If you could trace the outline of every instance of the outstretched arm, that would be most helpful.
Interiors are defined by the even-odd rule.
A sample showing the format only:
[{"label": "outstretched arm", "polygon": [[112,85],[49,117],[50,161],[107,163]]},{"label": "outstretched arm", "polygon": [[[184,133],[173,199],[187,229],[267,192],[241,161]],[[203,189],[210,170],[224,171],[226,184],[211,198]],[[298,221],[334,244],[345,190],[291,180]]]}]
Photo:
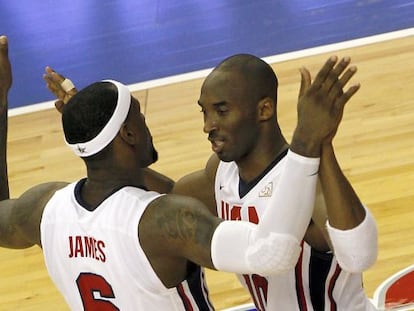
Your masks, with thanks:
[{"label": "outstretched arm", "polygon": [[[342,267],[351,272],[360,272],[366,269],[375,262],[377,254],[377,232],[375,223],[369,211],[365,208],[351,185],[343,173],[336,158],[332,141],[337,131],[334,131],[324,139],[322,146],[320,169],[319,175],[322,188],[323,198],[320,203],[326,205],[327,216],[328,220],[327,226],[329,235],[337,258]],[[349,67],[351,60],[347,57],[341,60],[337,68],[344,71],[343,76],[337,81],[340,85],[345,86],[358,69],[354,66]],[[336,89],[332,87],[332,97],[335,101],[337,96],[345,96],[350,98],[359,88],[359,84],[355,84],[350,86],[347,92],[343,94],[341,89]],[[301,92],[305,90],[309,87],[311,78],[308,70],[302,70],[302,84],[304,88]],[[330,79],[328,75],[328,80],[336,81],[333,75]],[[337,117],[342,118],[342,113]],[[320,87],[330,87],[329,85],[323,86]]]},{"label": "outstretched arm", "polygon": [[6,36],[0,36],[0,167],[0,200],[9,199],[9,190],[7,168],[7,146],[8,116],[8,92],[11,87],[12,83],[12,74],[10,61],[8,57],[8,41]]},{"label": "outstretched arm", "polygon": [[40,237],[40,223],[44,207],[53,194],[59,189],[68,184],[64,182],[49,182],[51,183],[40,184],[29,189],[18,198],[0,201],[0,247],[15,248],[26,248],[35,245],[41,246]]},{"label": "outstretched arm", "polygon": [[[290,151],[287,156],[285,169],[281,174],[278,190],[273,195],[271,205],[276,205],[281,208],[267,208],[262,220],[258,225],[242,221],[225,221],[213,216],[201,202],[193,198],[176,195],[166,195],[151,203],[144,213],[139,225],[138,234],[140,242],[156,273],[167,287],[174,287],[181,278],[176,275],[179,265],[183,271],[188,260],[208,268],[224,271],[245,274],[256,273],[262,275],[270,275],[282,273],[294,267],[300,252],[300,243],[312,212],[319,162],[319,158],[310,158],[302,156]],[[296,191],[291,191],[296,187],[300,189],[300,197]]]},{"label": "outstretched arm", "polygon": [[50,197],[58,188],[63,187],[66,183],[52,183],[35,186],[16,199],[9,199],[9,194],[6,151],[7,141],[8,92],[12,84],[12,78],[11,65],[8,56],[8,41],[6,36],[0,36],[0,167],[0,246],[11,248],[25,248],[36,244],[40,245],[40,221],[43,209],[47,201]]},{"label": "outstretched arm", "polygon": [[207,162],[206,166],[202,169],[188,174],[182,177],[175,183],[171,193],[182,195],[189,196],[197,199],[204,203],[204,204],[210,211],[213,215],[217,216],[217,212],[214,188],[216,172],[220,161],[216,154],[212,154]]},{"label": "outstretched arm", "polygon": [[337,161],[332,144],[323,144],[322,153],[320,175],[323,192],[327,208],[328,218],[327,227],[330,239],[332,243],[334,252],[341,267],[345,270],[356,273],[365,271],[375,263],[378,252],[377,229],[375,221],[369,210],[363,205],[353,188],[343,173]]},{"label": "outstretched arm", "polygon": [[[327,207],[327,211],[330,224],[339,229],[350,229],[356,227],[365,218],[365,211],[362,205],[352,187],[345,177],[340,168],[335,156],[332,141],[337,131],[335,130],[323,140],[322,149],[320,175],[320,179],[325,200]],[[349,66],[351,61],[349,57],[344,57],[338,64],[335,69],[328,73],[322,71],[318,73],[313,84],[323,88],[331,89],[330,95],[333,101],[338,101],[339,96],[347,100],[355,94],[359,88],[359,84],[352,85],[344,94],[342,89],[357,71],[356,66]],[[310,73],[305,69],[301,69],[302,79],[300,94],[307,91],[311,88],[311,80]],[[318,80],[325,76],[326,83],[322,84],[318,83]],[[337,72],[345,72],[338,80]],[[341,88],[335,88],[332,83],[337,83]],[[342,119],[343,113],[338,114],[339,121]],[[330,60],[333,65],[334,59]],[[338,208],[339,205],[344,208]]]}]

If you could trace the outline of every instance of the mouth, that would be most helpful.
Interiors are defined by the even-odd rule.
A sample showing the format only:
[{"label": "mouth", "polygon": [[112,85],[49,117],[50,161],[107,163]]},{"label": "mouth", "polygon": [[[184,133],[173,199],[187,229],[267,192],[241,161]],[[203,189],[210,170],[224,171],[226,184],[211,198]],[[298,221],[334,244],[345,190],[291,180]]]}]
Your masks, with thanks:
[{"label": "mouth", "polygon": [[212,147],[212,151],[216,153],[220,153],[223,150],[224,142],[223,140],[215,139],[210,139],[210,140]]}]

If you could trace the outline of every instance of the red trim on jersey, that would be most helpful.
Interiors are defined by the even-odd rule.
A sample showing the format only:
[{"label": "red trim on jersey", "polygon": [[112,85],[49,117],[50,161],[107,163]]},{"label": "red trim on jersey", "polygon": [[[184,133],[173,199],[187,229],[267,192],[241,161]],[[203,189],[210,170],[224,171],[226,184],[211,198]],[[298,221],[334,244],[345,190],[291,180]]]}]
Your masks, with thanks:
[{"label": "red trim on jersey", "polygon": [[342,271],[339,265],[340,264],[336,264],[335,271],[329,283],[328,290],[328,295],[330,303],[330,311],[335,311],[337,310],[337,306],[335,301],[333,297],[333,290],[338,279],[341,271]]},{"label": "red trim on jersey", "polygon": [[179,284],[177,287],[178,292],[183,302],[185,309],[185,310],[190,311],[194,311],[193,307],[191,304],[191,302],[186,293],[184,288],[182,284]]},{"label": "red trim on jersey", "polygon": [[252,297],[254,303],[256,307],[256,308],[260,309],[259,308],[255,294],[253,290],[250,278],[250,275],[243,275],[244,280],[248,288],[249,292]]},{"label": "red trim on jersey", "polygon": [[[258,275],[243,275],[244,280],[247,286],[253,301],[257,310],[258,311],[266,311],[266,305],[267,301],[263,301],[260,291],[256,288],[255,283],[252,276],[256,276],[267,281],[265,278]],[[267,287],[265,291],[263,294],[267,296]],[[266,297],[263,298],[266,299]]]},{"label": "red trim on jersey", "polygon": [[230,208],[228,203],[225,203],[222,199],[221,204],[221,218],[225,220],[229,220],[229,210]]},{"label": "red trim on jersey", "polygon": [[204,296],[205,302],[208,306],[209,310],[215,310],[211,302],[210,303],[209,295],[209,291],[207,287],[206,286],[205,278],[204,269],[201,268],[200,271],[201,271],[202,287],[202,291]]},{"label": "red trim on jersey", "polygon": [[297,263],[295,268],[296,282],[296,287],[297,301],[299,306],[299,310],[304,311],[308,311],[306,301],[303,285],[302,271],[303,251],[303,242],[302,240],[301,247],[301,252]]}]

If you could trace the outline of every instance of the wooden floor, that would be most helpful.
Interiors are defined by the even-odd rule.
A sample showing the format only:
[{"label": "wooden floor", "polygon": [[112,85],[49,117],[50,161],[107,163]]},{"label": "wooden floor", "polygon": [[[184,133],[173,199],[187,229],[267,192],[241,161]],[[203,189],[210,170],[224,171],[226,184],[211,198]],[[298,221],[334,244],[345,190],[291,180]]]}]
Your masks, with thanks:
[{"label": "wooden floor", "polygon": [[[363,86],[346,108],[343,122],[335,142],[338,158],[345,173],[362,199],[371,209],[378,223],[380,251],[377,263],[363,275],[367,294],[371,296],[380,282],[396,271],[414,263],[414,172],[414,36],[406,38],[363,46],[334,53],[341,56],[349,55],[359,67],[357,78]],[[194,80],[137,92],[136,94],[145,109],[147,121],[153,133],[160,155],[160,161],[153,167],[175,179],[203,166],[211,151],[205,136],[202,132],[202,117],[196,104],[202,80]],[[10,118],[8,155],[10,184],[12,196],[16,196],[33,184],[53,180],[73,181],[85,175],[82,162],[73,155],[63,143],[59,116],[53,109]],[[69,310],[49,279],[43,263],[42,253],[38,247],[25,250],[12,250],[0,249],[0,310],[29,310],[34,311]],[[279,80],[279,119],[286,136],[290,139],[296,117],[295,106],[299,83],[299,67],[305,65],[314,73],[331,53],[274,64]],[[249,301],[247,295],[232,274],[206,271],[212,299],[218,310]]]}]

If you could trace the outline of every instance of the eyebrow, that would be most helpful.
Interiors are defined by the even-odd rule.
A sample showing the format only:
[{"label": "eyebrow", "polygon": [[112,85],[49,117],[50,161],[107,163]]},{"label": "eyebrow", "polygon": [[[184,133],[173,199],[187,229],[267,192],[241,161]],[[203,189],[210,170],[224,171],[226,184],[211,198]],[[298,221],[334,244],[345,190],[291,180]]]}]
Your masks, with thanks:
[{"label": "eyebrow", "polygon": [[[227,102],[223,100],[224,101],[220,101],[212,104],[212,106],[216,106],[214,107],[221,106],[229,104]],[[203,104],[199,101],[197,101],[197,104],[201,106],[203,106]]]},{"label": "eyebrow", "polygon": [[225,101],[219,101],[221,102],[213,103],[213,106],[217,106],[215,107],[219,106],[223,106],[229,104]]}]

